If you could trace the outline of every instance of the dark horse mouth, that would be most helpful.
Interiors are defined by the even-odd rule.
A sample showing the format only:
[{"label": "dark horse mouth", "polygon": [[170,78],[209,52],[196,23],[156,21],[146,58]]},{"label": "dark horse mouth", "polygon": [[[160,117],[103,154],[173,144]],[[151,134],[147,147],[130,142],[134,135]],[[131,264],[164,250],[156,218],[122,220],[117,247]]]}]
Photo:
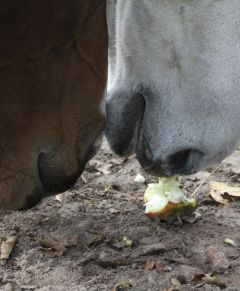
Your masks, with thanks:
[{"label": "dark horse mouth", "polygon": [[40,203],[44,196],[43,192],[41,191],[37,191],[33,194],[35,195],[31,195],[27,196],[24,206],[19,209],[19,211],[27,210],[34,207],[35,206]]},{"label": "dark horse mouth", "polygon": [[26,210],[31,208],[35,206],[45,197],[53,196],[53,195],[64,192],[72,188],[84,170],[87,163],[97,152],[100,148],[103,135],[102,131],[95,139],[94,143],[89,146],[83,158],[78,157],[78,168],[76,172],[71,175],[67,176],[63,170],[59,165],[54,159],[54,158],[44,153],[39,154],[37,163],[38,169],[38,173],[39,181],[36,185],[35,189],[32,194],[28,195],[25,202],[24,206],[18,210]]},{"label": "dark horse mouth", "polygon": [[151,175],[160,177],[165,176],[167,177],[172,176],[180,176],[178,175],[184,176],[191,175],[195,173],[199,170],[199,163],[204,156],[204,153],[199,150],[191,148],[180,149],[176,150],[173,154],[169,154],[169,155],[165,160],[154,158],[151,152],[150,147],[146,138],[141,138],[140,146],[137,153],[137,157],[139,162],[144,170]]},{"label": "dark horse mouth", "polygon": [[76,172],[70,175],[66,175],[65,171],[59,162],[58,163],[52,158],[44,154],[40,154],[38,158],[38,165],[39,177],[42,185],[43,191],[46,196],[64,192],[73,187],[77,180],[84,170],[87,162],[96,154],[99,149],[101,145],[100,141],[102,140],[102,134],[95,140],[94,144],[90,145],[85,154],[84,157],[78,157],[78,167]]}]

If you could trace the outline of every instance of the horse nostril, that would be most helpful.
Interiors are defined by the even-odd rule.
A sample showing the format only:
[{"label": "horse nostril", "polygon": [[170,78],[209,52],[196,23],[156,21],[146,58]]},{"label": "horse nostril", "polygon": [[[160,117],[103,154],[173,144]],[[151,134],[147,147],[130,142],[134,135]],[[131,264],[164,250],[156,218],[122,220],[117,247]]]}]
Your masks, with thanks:
[{"label": "horse nostril", "polygon": [[60,193],[65,191],[72,187],[81,173],[81,169],[78,169],[70,175],[66,173],[66,170],[64,169],[64,165],[60,159],[58,159],[54,156],[49,155],[42,153],[41,153],[38,158],[38,163],[39,177],[42,184],[42,187],[45,194],[50,194]]},{"label": "horse nostril", "polygon": [[168,159],[168,163],[170,167],[176,169],[174,170],[178,170],[184,168],[188,161],[189,157],[191,153],[191,150],[183,150],[171,155]]},{"label": "horse nostril", "polygon": [[198,161],[202,155],[203,154],[199,151],[194,149],[185,149],[187,150],[182,150],[176,153],[169,156],[167,161],[170,169],[174,172],[176,173],[191,172],[195,167],[195,165]]}]

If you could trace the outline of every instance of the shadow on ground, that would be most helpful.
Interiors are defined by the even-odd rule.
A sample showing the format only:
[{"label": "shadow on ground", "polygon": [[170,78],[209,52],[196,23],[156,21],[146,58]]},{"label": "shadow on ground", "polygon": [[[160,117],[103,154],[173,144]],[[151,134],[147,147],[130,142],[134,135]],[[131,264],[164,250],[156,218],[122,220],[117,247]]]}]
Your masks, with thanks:
[{"label": "shadow on ground", "polygon": [[[198,199],[202,202],[199,211],[203,217],[193,224],[185,223],[181,226],[163,224],[159,225],[145,217],[143,211],[143,194],[147,185],[134,182],[135,175],[141,171],[134,158],[122,159],[114,155],[105,143],[100,152],[89,164],[86,171],[75,187],[65,197],[62,204],[54,197],[45,200],[38,206],[31,210],[23,212],[0,213],[0,236],[17,235],[17,241],[10,259],[0,269],[0,290],[76,291],[127,290],[137,291],[190,290],[221,290],[218,286],[203,284],[191,280],[198,274],[204,274],[216,272],[226,279],[227,287],[220,287],[224,290],[240,290],[240,221],[240,201],[232,202],[225,205],[218,205],[209,199],[208,182],[199,190]],[[210,179],[218,181],[224,181],[234,185],[240,185],[240,152],[235,152]],[[211,246],[225,254],[229,262],[229,266],[217,269],[210,263],[205,251]],[[37,241],[39,239],[52,239],[61,242],[66,248],[62,254],[58,253],[53,257],[43,250]],[[184,178],[182,182],[188,194],[192,193],[207,175],[204,171],[194,176]],[[234,240],[238,247],[223,244],[225,237]],[[127,246],[123,240],[124,236],[132,242],[132,246]],[[144,174],[147,183],[157,179]],[[152,262],[158,262],[157,268]]]}]

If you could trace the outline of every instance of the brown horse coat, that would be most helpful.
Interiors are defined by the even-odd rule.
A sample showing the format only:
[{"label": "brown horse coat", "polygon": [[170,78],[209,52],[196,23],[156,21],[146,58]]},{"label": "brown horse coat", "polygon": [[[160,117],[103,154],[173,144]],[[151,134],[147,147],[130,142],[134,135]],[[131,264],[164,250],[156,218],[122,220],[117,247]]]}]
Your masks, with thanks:
[{"label": "brown horse coat", "polygon": [[0,209],[17,209],[34,205],[46,194],[62,192],[72,186],[84,168],[86,162],[94,152],[94,144],[104,126],[103,118],[99,110],[99,106],[105,87],[107,75],[107,51],[108,43],[106,19],[106,0],[0,0]]}]

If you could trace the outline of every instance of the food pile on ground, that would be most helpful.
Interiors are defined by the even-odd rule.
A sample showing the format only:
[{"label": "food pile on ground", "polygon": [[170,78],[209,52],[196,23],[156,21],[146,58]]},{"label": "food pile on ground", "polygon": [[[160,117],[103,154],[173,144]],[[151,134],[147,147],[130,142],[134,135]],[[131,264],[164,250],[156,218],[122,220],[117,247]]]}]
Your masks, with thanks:
[{"label": "food pile on ground", "polygon": [[176,178],[161,178],[158,183],[154,184],[149,184],[144,195],[144,199],[145,205],[144,204],[145,213],[149,218],[154,219],[158,219],[163,221],[170,222],[176,219],[180,220],[181,215],[187,216],[192,214],[197,208],[197,203],[196,199],[191,198],[187,198],[182,189],[180,189],[180,185]]}]

